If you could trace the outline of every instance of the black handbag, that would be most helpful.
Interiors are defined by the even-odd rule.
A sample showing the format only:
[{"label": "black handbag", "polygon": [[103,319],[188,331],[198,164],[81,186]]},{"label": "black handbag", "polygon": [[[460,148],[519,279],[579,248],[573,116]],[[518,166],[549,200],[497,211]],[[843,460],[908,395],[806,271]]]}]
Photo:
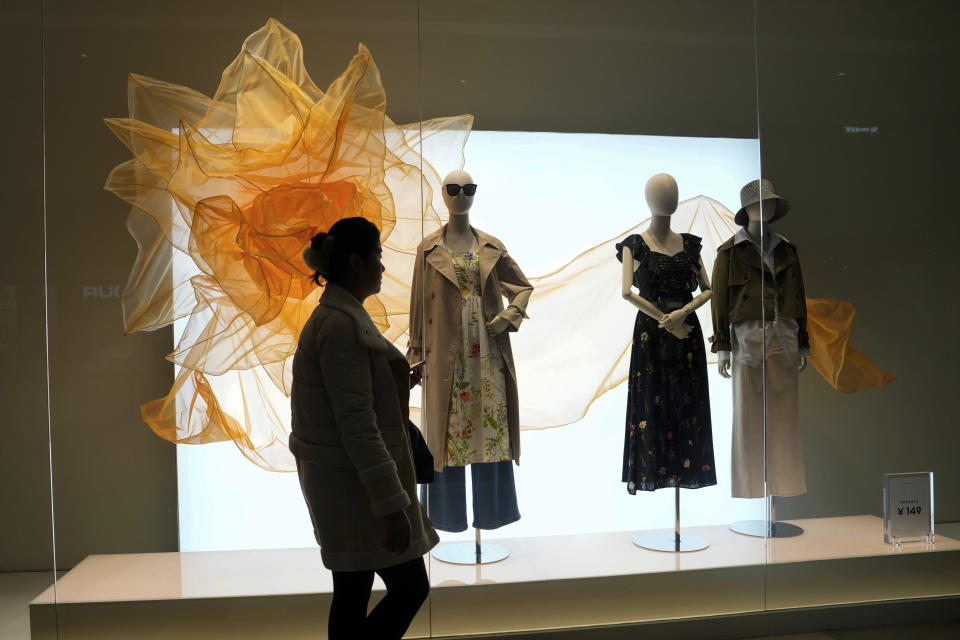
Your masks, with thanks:
[{"label": "black handbag", "polygon": [[434,470],[434,458],[430,451],[420,430],[413,422],[408,420],[408,429],[413,458],[416,481],[419,484],[428,484],[433,482],[435,477]]}]

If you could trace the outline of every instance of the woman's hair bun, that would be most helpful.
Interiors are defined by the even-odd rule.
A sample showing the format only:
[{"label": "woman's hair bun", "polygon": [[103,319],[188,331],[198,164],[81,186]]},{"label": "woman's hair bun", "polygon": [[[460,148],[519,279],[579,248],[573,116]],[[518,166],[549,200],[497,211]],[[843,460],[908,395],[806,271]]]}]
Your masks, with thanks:
[{"label": "woman's hair bun", "polygon": [[319,252],[326,238],[330,237],[327,232],[319,232],[312,237],[310,246],[314,249]]},{"label": "woman's hair bun", "polygon": [[302,255],[303,260],[307,267],[313,271],[316,272],[320,271],[320,253],[311,246],[308,246],[303,250]]},{"label": "woman's hair bun", "polygon": [[303,260],[308,267],[326,277],[329,271],[333,251],[334,237],[325,232],[320,232],[311,238],[310,246],[304,249],[302,253]]}]

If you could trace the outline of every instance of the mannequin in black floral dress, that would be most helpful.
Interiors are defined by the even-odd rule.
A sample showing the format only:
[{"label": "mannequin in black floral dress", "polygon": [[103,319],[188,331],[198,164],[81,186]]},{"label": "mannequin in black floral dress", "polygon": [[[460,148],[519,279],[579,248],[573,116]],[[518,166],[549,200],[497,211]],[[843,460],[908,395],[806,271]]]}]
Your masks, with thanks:
[{"label": "mannequin in black floral dress", "polygon": [[[716,484],[705,348],[701,329],[695,310],[711,298],[710,286],[700,254],[701,242],[697,235],[672,233],[669,222],[678,200],[676,183],[670,175],[658,174],[647,182],[646,195],[653,217],[647,231],[629,236],[616,246],[618,259],[623,262],[623,296],[639,309],[635,323],[628,383],[628,400],[622,478],[631,494],[667,487],[698,488]],[[699,287],[701,292],[695,299],[692,294]]]}]

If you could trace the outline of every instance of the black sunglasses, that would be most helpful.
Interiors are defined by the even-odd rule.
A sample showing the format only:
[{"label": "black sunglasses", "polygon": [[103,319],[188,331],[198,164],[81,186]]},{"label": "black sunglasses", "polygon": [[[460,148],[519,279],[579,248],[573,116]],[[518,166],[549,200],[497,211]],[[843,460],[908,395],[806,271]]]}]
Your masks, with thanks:
[{"label": "black sunglasses", "polygon": [[457,196],[462,188],[465,195],[468,196],[472,196],[476,193],[477,185],[472,183],[463,185],[455,184],[446,184],[445,188],[448,194],[453,197]]}]

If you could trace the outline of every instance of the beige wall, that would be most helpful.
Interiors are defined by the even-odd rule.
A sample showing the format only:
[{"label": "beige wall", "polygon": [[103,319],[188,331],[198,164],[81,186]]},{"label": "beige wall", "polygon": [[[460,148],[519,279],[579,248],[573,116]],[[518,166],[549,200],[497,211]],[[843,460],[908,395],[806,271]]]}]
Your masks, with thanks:
[{"label": "beige wall", "polygon": [[43,310],[42,147],[40,36],[39,3],[22,0],[5,3],[0,11],[0,58],[2,67],[4,142],[2,177],[4,195],[3,232],[0,236],[0,363],[0,445],[0,570],[52,569],[52,551],[46,398],[46,377]]},{"label": "beige wall", "polygon": [[[955,3],[847,2],[762,2],[759,16],[759,65],[755,58],[753,1],[481,3],[422,0],[418,24],[416,2],[367,1],[333,9],[331,3],[302,0],[263,2],[45,2],[46,147],[40,147],[40,2],[20,0],[2,8],[5,86],[16,83],[19,99],[3,103],[10,147],[19,151],[4,157],[4,180],[10,179],[3,254],[0,349],[9,366],[3,377],[0,571],[50,566],[49,499],[46,456],[46,393],[43,348],[41,148],[46,150],[50,298],[50,369],[58,564],[68,568],[89,553],[176,550],[176,454],[138,421],[138,404],[167,392],[173,373],[162,357],[172,347],[170,331],[123,337],[115,288],[123,285],[136,250],[122,223],[127,207],[101,188],[109,169],[129,156],[100,120],[125,114],[125,76],[131,70],[210,93],[244,37],[272,15],[284,20],[304,41],[307,67],[320,85],[339,73],[361,40],[371,48],[385,80],[391,117],[400,122],[464,112],[475,113],[479,129],[575,131],[752,138],[759,122],[765,171],[795,205],[779,229],[800,245],[809,295],[851,300],[859,309],[855,346],[899,378],[886,389],[848,396],[831,390],[812,371],[802,378],[809,492],[781,505],[781,517],[879,512],[879,473],[927,468],[937,473],[937,519],[960,520],[953,393],[958,348],[950,333],[958,303],[948,294],[956,275],[951,248],[958,227],[950,199],[957,144],[956,50],[949,28],[957,23]],[[880,126],[875,135],[846,135],[846,125]],[[418,26],[421,32],[422,68],[417,68]]]}]

